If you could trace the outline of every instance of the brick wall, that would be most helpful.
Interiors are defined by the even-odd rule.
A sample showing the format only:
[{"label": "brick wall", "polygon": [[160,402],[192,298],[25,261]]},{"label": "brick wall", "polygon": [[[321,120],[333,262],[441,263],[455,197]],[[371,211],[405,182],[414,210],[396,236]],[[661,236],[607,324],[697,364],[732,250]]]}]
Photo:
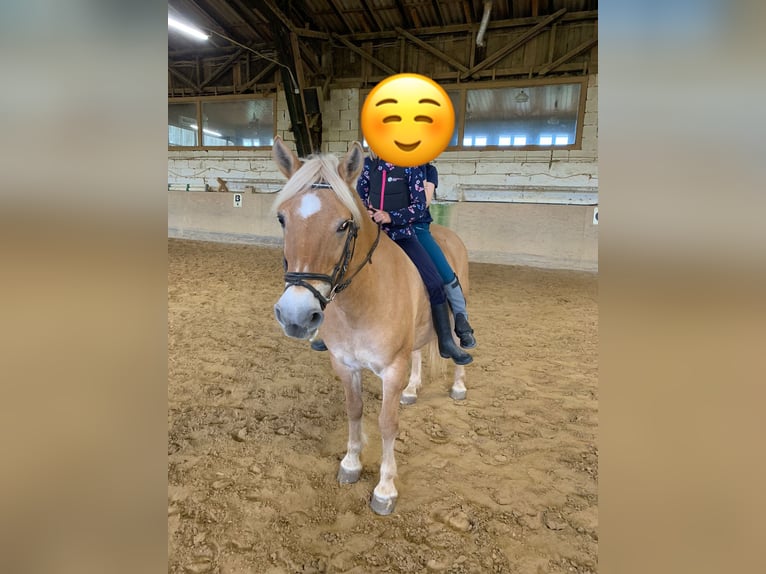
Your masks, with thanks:
[{"label": "brick wall", "polygon": [[[571,188],[579,191],[590,190],[596,192],[598,187],[597,114],[598,75],[589,76],[584,119],[582,149],[570,151],[482,151],[474,150],[442,153],[434,162],[440,173],[439,197],[448,200],[465,200],[465,190],[489,190],[483,197],[496,192],[498,201],[505,201],[502,189],[510,187],[552,188]],[[168,182],[217,186],[216,177],[234,181],[231,190],[243,189],[245,180],[263,181],[267,188],[283,178],[274,166],[269,151],[220,151],[169,151]],[[351,142],[359,138],[358,118],[361,105],[358,89],[332,89],[329,101],[321,101],[323,120],[323,151],[338,154],[346,153]],[[277,133],[294,148],[294,136],[288,128],[290,123],[284,94],[280,91],[277,103]]]}]

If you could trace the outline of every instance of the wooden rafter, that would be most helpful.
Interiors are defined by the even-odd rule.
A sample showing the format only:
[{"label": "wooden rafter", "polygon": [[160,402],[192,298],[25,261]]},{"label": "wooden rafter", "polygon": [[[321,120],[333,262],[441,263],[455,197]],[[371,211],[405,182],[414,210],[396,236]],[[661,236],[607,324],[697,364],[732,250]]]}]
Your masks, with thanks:
[{"label": "wooden rafter", "polygon": [[200,89],[206,86],[215,81],[219,78],[243,55],[245,51],[244,49],[240,49],[231,56],[209,77],[205,81],[200,84]]},{"label": "wooden rafter", "polygon": [[473,24],[473,12],[472,3],[466,0],[462,2],[463,11],[465,19],[468,24]]},{"label": "wooden rafter", "polygon": [[441,3],[437,0],[432,0],[432,5],[434,9],[438,19],[440,27],[446,25],[446,21],[441,7]]},{"label": "wooden rafter", "polygon": [[194,89],[198,92],[200,91],[200,86],[195,83],[191,80],[182,74],[171,67],[168,67],[169,72],[176,78],[180,80]]},{"label": "wooden rafter", "polygon": [[296,28],[295,31],[296,34],[302,37],[306,37],[324,40],[330,40],[331,36],[330,33],[312,30],[301,28]]},{"label": "wooden rafter", "polygon": [[213,16],[212,12],[207,2],[203,8],[200,0],[187,0],[200,11],[206,14],[209,19],[214,22],[219,31],[229,37],[233,37],[238,41],[245,43],[250,43],[252,40],[252,36],[261,36],[258,32],[247,20],[243,18],[237,10],[232,7],[232,10],[241,18],[251,37],[249,38],[237,37],[221,25],[217,16]]},{"label": "wooden rafter", "polygon": [[505,46],[483,60],[461,75],[461,79],[464,80],[481,70],[492,65],[514,50],[528,42],[528,41],[542,32],[548,25],[562,17],[566,13],[566,9],[563,8],[545,18],[539,23],[516,40]]},{"label": "wooden rafter", "polygon": [[[538,65],[529,65],[511,68],[507,68],[488,70],[484,70],[478,73],[480,78],[490,80],[494,79],[517,78],[523,77],[526,78],[537,75],[542,66]],[[377,74],[364,78],[358,77],[334,78],[331,84],[331,88],[346,88],[356,86],[363,82],[374,84],[383,80],[388,76],[385,74]],[[447,83],[454,83],[457,79],[458,72],[440,72],[428,75],[435,81]],[[578,74],[582,73],[583,67],[583,63],[565,63],[558,67],[556,71],[563,72],[570,72]]]},{"label": "wooden rafter", "polygon": [[295,27],[292,22],[277,6],[272,0],[249,0],[248,3],[252,4],[262,12],[267,15],[267,20],[269,20],[268,15],[272,15],[280,21],[287,30],[293,32]]},{"label": "wooden rafter", "polygon": [[401,18],[407,28],[414,28],[413,24],[411,20],[410,15],[403,5],[401,0],[395,0],[395,4],[401,16]]},{"label": "wooden rafter", "polygon": [[[469,33],[477,29],[477,24],[453,24],[453,25],[416,28],[405,27],[411,33],[419,37],[430,35],[441,35]],[[504,30],[522,27],[527,27],[536,25],[543,21],[543,17],[531,18],[533,17],[490,21],[487,30]],[[389,39],[397,37],[395,30],[390,29],[380,32],[347,34],[343,36],[353,41],[358,42],[369,40]],[[561,23],[566,22],[595,21],[598,17],[598,11],[585,11],[579,12],[567,13],[557,21]],[[297,33],[301,34],[303,30],[297,29]]]},{"label": "wooden rafter", "polygon": [[385,30],[385,26],[383,22],[377,14],[377,9],[371,6],[369,0],[364,0],[364,6],[366,11],[369,16],[375,23],[379,31]]},{"label": "wooden rafter", "polygon": [[343,22],[346,27],[350,33],[354,33],[354,27],[352,22],[350,22],[346,15],[346,13],[340,9],[336,0],[329,0],[332,8],[334,12]]},{"label": "wooden rafter", "polygon": [[377,66],[381,69],[390,74],[395,74],[396,71],[376,58],[372,56],[343,37],[337,34],[332,34],[333,39],[338,40],[355,53],[359,55],[366,60]]},{"label": "wooden rafter", "polygon": [[303,0],[293,0],[290,3],[290,13],[296,23],[294,26],[294,32],[298,33],[299,30],[308,29],[303,26],[311,26],[315,28],[319,28],[318,24],[313,20],[313,15]]},{"label": "wooden rafter", "polygon": [[303,58],[312,72],[316,74],[320,72],[321,68],[321,65],[314,51],[308,46],[302,42],[298,42],[299,46],[300,52]]},{"label": "wooden rafter", "polygon": [[455,59],[427,43],[399,27],[395,27],[396,31],[402,36],[408,39],[408,40],[424,49],[436,57],[449,64],[453,67],[463,72],[467,72],[468,68],[464,65]]},{"label": "wooden rafter", "polygon": [[[289,37],[290,41],[291,51],[293,56],[295,73],[299,88],[301,92],[300,95],[303,101],[303,91],[306,84],[303,69],[303,60],[301,56],[298,39],[296,34],[291,32]],[[305,110],[305,101],[304,99],[303,104]]]},{"label": "wooden rafter", "polygon": [[276,63],[270,63],[254,77],[252,78],[245,84],[239,90],[243,92],[249,89],[263,78],[273,71],[276,66]]},{"label": "wooden rafter", "polygon": [[585,41],[562,56],[553,62],[543,67],[538,73],[541,77],[583,52],[590,49],[598,43],[597,37]]},{"label": "wooden rafter", "polygon": [[[229,31],[220,24],[219,18],[212,13],[214,12],[206,2],[204,3],[200,0],[186,0],[189,4],[217,28],[221,32],[228,36],[232,36],[231,32]],[[244,38],[238,38],[238,41],[244,41]]]}]

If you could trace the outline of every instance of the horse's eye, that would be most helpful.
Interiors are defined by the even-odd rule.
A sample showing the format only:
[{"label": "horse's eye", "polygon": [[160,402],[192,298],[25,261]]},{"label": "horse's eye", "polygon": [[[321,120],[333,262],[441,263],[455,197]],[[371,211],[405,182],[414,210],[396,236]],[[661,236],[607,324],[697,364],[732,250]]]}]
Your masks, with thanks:
[{"label": "horse's eye", "polygon": [[281,213],[277,215],[278,222],[279,222],[282,228],[284,228],[285,223],[283,213],[282,215]]},{"label": "horse's eye", "polygon": [[347,220],[343,222],[342,222],[337,229],[338,233],[339,232],[345,231],[348,227],[351,221]]}]

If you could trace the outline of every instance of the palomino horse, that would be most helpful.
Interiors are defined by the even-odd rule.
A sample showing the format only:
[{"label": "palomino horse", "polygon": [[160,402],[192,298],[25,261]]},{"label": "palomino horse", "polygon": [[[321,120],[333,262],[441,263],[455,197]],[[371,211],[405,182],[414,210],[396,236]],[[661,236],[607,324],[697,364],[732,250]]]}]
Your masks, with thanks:
[{"label": "palomino horse", "polygon": [[[399,402],[413,403],[420,380],[420,349],[435,339],[426,289],[415,266],[402,249],[389,239],[369,217],[354,188],[363,164],[363,150],[357,141],[341,161],[333,155],[311,156],[303,162],[276,137],[272,157],[288,181],[275,199],[274,207],[284,231],[285,289],[275,306],[275,314],[286,335],[300,339],[313,338],[321,323],[323,338],[328,348],[332,367],[344,384],[349,435],[346,453],[340,464],[338,479],[340,483],[355,483],[361,475],[362,423],[362,369],[369,369],[382,380],[382,400],[379,423],[383,446],[379,480],[370,503],[376,514],[392,513],[396,502],[394,441],[397,435]],[[434,234],[459,275],[462,285],[467,288],[467,253],[460,239],[448,229],[434,226]],[[465,399],[464,367],[456,364],[451,396],[456,399]],[[413,366],[408,386],[407,373],[411,358]]]}]

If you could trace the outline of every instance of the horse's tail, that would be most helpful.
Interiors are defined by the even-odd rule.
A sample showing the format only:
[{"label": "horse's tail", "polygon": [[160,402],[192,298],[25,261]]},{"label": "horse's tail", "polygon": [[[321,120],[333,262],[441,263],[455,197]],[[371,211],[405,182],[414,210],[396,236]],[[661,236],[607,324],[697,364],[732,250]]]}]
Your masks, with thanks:
[{"label": "horse's tail", "polygon": [[438,341],[435,337],[427,344],[428,352],[429,376],[430,380],[439,380],[445,375],[447,362],[441,358],[438,349]]}]

